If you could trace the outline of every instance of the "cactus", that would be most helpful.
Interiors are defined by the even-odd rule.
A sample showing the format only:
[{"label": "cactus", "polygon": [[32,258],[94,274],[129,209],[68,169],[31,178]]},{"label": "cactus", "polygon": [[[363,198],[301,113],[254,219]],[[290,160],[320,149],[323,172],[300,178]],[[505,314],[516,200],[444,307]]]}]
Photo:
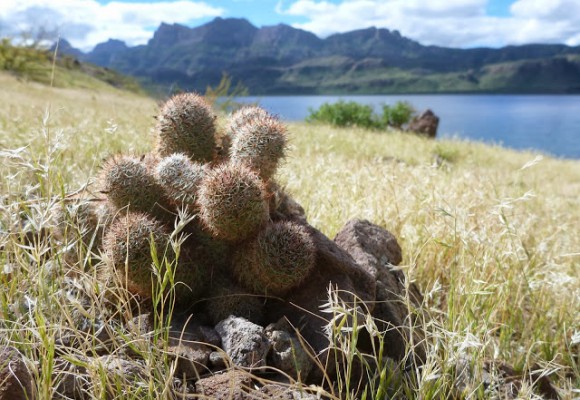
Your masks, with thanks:
[{"label": "cactus", "polygon": [[246,164],[251,168],[258,172],[263,179],[270,179],[276,171],[279,162],[285,155],[285,151],[287,140],[287,133],[283,124],[276,118],[269,115],[259,115],[240,125],[233,135],[231,143],[230,156],[233,161]]},{"label": "cactus", "polygon": [[197,198],[198,188],[200,182],[205,172],[202,164],[196,162],[192,162],[185,154],[173,154],[160,161],[156,168],[155,173],[156,178],[159,183],[164,189],[170,199],[179,206],[183,204],[187,206],[190,211],[193,210]]},{"label": "cactus", "polygon": [[157,151],[161,156],[167,156],[174,153],[184,153],[192,159],[203,163],[210,162],[214,159],[216,147],[216,130],[215,121],[216,117],[211,108],[200,95],[192,93],[184,93],[172,97],[163,105],[157,119],[156,131],[158,136]]},{"label": "cactus", "polygon": [[270,115],[267,111],[260,107],[256,106],[246,106],[238,110],[231,115],[228,126],[226,130],[227,134],[232,136],[236,134],[239,129],[251,123],[255,119],[264,118]]},{"label": "cactus", "polygon": [[269,215],[264,184],[255,173],[243,165],[239,164],[228,163],[216,167],[202,179],[198,199],[200,210],[200,219],[202,223],[215,237],[235,242],[243,240],[252,235],[267,222]]},{"label": "cactus", "polygon": [[196,262],[189,249],[183,248],[178,258],[170,244],[170,234],[162,223],[145,214],[139,213],[127,213],[112,224],[104,239],[104,249],[116,274],[126,285],[129,291],[145,298],[151,297],[153,283],[158,279],[154,277],[154,265],[151,250],[155,248],[160,268],[157,272],[160,277],[165,273],[165,261],[172,263],[174,275],[176,301],[183,303],[200,297],[207,283],[207,275],[202,267]]},{"label": "cactus", "polygon": [[162,219],[168,218],[170,214],[170,207],[165,197],[163,189],[156,181],[153,175],[148,171],[147,167],[136,158],[129,156],[116,156],[109,159],[103,168],[100,178],[102,190],[106,195],[111,204],[119,210],[129,206],[131,211],[149,213]]},{"label": "cactus", "polygon": [[151,295],[153,269],[152,264],[151,248],[154,246],[161,259],[166,250],[170,253],[166,255],[169,260],[174,256],[169,245],[169,233],[162,223],[143,213],[128,213],[119,218],[112,224],[104,238],[104,248],[111,265],[119,277],[127,284],[127,288],[132,292],[148,299]]},{"label": "cactus", "polygon": [[215,325],[221,321],[232,315],[245,318],[252,322],[258,324],[262,323],[263,317],[263,299],[243,289],[229,278],[223,274],[219,274],[213,278],[211,296],[205,300],[207,311],[212,323]]},{"label": "cactus", "polygon": [[240,247],[234,257],[233,273],[244,287],[256,293],[263,293],[267,295],[281,296],[300,284],[307,276],[315,264],[315,247],[312,239],[304,226],[288,221],[281,221],[270,224],[264,229],[259,232],[257,236]]}]

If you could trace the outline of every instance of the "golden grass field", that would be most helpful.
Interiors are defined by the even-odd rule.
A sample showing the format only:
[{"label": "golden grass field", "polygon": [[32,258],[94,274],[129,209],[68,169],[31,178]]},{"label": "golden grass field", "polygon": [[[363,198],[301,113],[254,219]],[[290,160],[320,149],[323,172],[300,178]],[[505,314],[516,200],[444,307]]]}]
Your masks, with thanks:
[{"label": "golden grass field", "polygon": [[[306,210],[309,222],[332,238],[350,218],[365,218],[386,228],[398,238],[404,257],[401,267],[425,294],[424,310],[430,318],[424,322],[429,352],[427,361],[404,392],[405,396],[421,399],[450,398],[456,385],[457,361],[464,358],[474,365],[474,373],[463,385],[460,398],[501,398],[502,391],[481,387],[483,364],[508,364],[523,375],[537,376],[536,371],[548,376],[562,399],[578,398],[580,394],[580,161],[561,160],[529,152],[517,152],[493,146],[455,140],[431,140],[399,132],[380,132],[290,123],[291,152],[277,178]],[[0,270],[0,343],[16,345],[37,365],[47,366],[55,350],[49,329],[56,329],[73,307],[63,304],[58,292],[60,279],[48,285],[41,249],[18,246],[19,213],[27,213],[38,227],[46,220],[50,203],[89,184],[88,191],[95,191],[91,182],[104,158],[117,152],[142,154],[153,148],[153,128],[157,105],[153,99],[110,88],[55,88],[19,80],[0,72],[0,260],[5,268]],[[153,372],[150,384],[138,397],[155,399],[165,396],[161,377]],[[50,374],[39,372],[37,387],[40,398],[49,398],[56,381]],[[46,303],[32,315],[14,309],[13,305],[27,297]],[[517,394],[517,398],[538,398],[530,382],[524,381]],[[89,272],[86,283],[95,278]],[[36,260],[34,270],[29,260]]]}]

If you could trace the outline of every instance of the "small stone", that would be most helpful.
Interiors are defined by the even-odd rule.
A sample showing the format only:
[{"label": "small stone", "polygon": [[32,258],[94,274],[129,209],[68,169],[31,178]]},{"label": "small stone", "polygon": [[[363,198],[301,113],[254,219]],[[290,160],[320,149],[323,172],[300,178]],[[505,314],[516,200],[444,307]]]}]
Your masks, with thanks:
[{"label": "small stone", "polygon": [[266,334],[272,345],[267,364],[286,373],[295,379],[306,380],[313,366],[311,358],[302,346],[298,338],[284,330],[279,330],[275,329],[273,323],[266,328]]},{"label": "small stone", "polygon": [[218,400],[244,400],[251,399],[246,392],[250,389],[251,381],[248,375],[236,370],[231,370],[226,372],[201,379],[196,382],[196,390],[197,394],[203,395],[203,398]]},{"label": "small stone", "polygon": [[176,374],[179,377],[185,377],[185,379],[195,379],[206,372],[211,351],[208,347],[200,343],[185,343],[171,347],[168,350],[175,359],[177,363]]},{"label": "small stone", "polygon": [[16,348],[8,346],[0,350],[0,400],[29,400],[34,398],[34,396],[32,376],[26,364],[24,357]]},{"label": "small stone", "polygon": [[[86,391],[89,386],[89,378],[86,368],[78,366],[67,360],[59,358],[54,361],[53,381],[55,382],[55,391],[58,395],[56,398],[84,399],[89,397]],[[88,359],[83,359],[81,363],[86,363]]]},{"label": "small stone", "polygon": [[209,363],[212,368],[219,369],[224,369],[227,365],[227,355],[224,353],[220,351],[213,351],[209,356]]},{"label": "small stone", "polygon": [[130,381],[135,381],[144,380],[145,374],[144,366],[140,363],[136,361],[124,359],[120,357],[109,355],[98,357],[96,362],[101,364],[104,369],[110,377],[120,377],[125,380]]},{"label": "small stone", "polygon": [[264,332],[264,328],[249,321],[243,318],[231,316],[217,324],[216,329],[221,338],[223,348],[234,364],[243,367],[252,368],[261,367],[266,365],[266,357],[270,347],[270,343]]},{"label": "small stone", "polygon": [[283,385],[272,384],[268,384],[260,388],[259,392],[267,397],[264,398],[283,400],[315,400],[319,398],[316,395],[297,388],[283,386]]}]

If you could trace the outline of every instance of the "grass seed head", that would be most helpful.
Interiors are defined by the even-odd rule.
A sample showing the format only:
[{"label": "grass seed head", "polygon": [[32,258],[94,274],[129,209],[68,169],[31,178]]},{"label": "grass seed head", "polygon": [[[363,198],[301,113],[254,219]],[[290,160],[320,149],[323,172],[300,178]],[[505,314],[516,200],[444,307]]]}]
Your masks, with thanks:
[{"label": "grass seed head", "polygon": [[257,237],[246,243],[238,251],[234,257],[233,270],[235,275],[243,286],[256,293],[263,293],[268,295],[283,296],[291,289],[302,283],[314,266],[316,253],[313,241],[306,229],[297,223],[285,221],[268,224],[267,227],[258,233]]},{"label": "grass seed head", "polygon": [[184,93],[173,96],[163,105],[157,119],[156,132],[158,137],[157,152],[162,156],[167,156],[173,153],[184,153],[195,161],[204,162],[210,162],[214,159],[216,147],[216,127],[215,123],[216,117],[210,105],[199,95],[192,93]]}]

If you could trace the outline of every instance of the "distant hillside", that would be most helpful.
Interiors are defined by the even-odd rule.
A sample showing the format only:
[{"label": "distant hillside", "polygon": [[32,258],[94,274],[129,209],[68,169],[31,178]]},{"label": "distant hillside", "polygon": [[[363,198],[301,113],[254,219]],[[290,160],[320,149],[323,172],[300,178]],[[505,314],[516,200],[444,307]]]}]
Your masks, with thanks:
[{"label": "distant hillside", "polygon": [[9,40],[5,39],[0,42],[0,71],[5,71],[22,79],[29,80],[52,85],[56,87],[75,87],[94,88],[105,85],[109,85],[118,88],[135,92],[142,92],[141,87],[135,78],[123,75],[111,69],[77,60],[84,57],[83,53],[71,46],[65,41],[59,42],[59,48],[63,54],[54,60],[54,51],[12,45]]},{"label": "distant hillside", "polygon": [[205,90],[208,85],[216,85],[224,72],[245,85],[252,94],[319,93],[377,93],[478,92],[541,93],[580,93],[580,47],[535,44],[494,49],[489,48],[457,49],[423,45],[400,35],[397,31],[371,28],[333,35],[323,40],[311,33],[285,25],[257,28],[244,19],[216,19],[195,29],[177,25],[161,24],[150,41],[145,45],[129,47],[116,39],[97,45],[89,54],[79,54],[77,50],[64,46],[61,50],[83,60],[137,77],[144,81],[164,86],[175,85],[183,89]]}]

